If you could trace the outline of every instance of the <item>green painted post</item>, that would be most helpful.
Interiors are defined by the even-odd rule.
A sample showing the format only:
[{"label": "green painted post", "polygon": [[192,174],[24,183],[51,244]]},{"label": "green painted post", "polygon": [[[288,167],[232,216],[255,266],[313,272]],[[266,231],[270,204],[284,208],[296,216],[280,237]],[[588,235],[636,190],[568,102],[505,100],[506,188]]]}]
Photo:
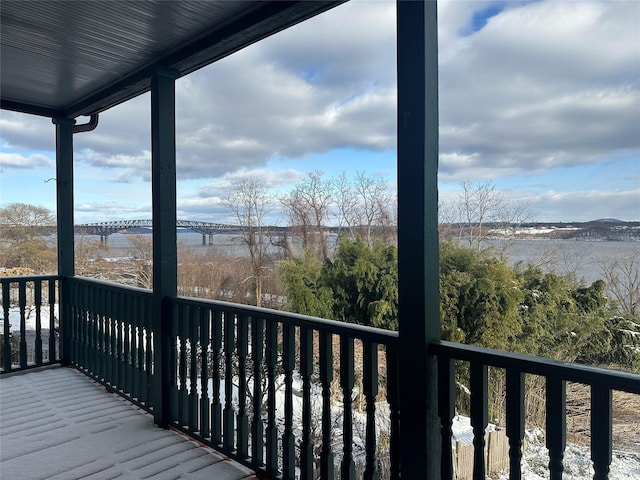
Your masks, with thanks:
[{"label": "green painted post", "polygon": [[549,452],[549,476],[550,480],[562,480],[564,468],[563,464],[564,454],[566,446],[566,381],[558,376],[553,376],[549,375],[546,379],[546,445]]},{"label": "green painted post", "polygon": [[74,183],[73,176],[73,128],[75,124],[75,120],[67,118],[56,118],[52,120],[56,127],[56,184],[57,206],[57,229],[58,273],[60,277],[59,290],[59,300],[60,316],[59,320],[60,342],[60,356],[62,365],[69,365],[72,360],[70,354],[70,332],[68,326],[70,311],[67,292],[67,279],[74,276],[74,200],[73,187]]},{"label": "green painted post", "polygon": [[509,442],[509,474],[510,480],[522,480],[521,464],[523,440],[525,433],[525,374],[517,369],[506,369],[506,431]]},{"label": "green painted post", "polygon": [[175,73],[170,71],[157,72],[151,79],[151,127],[152,149],[152,209],[153,241],[153,284],[152,319],[154,367],[152,390],[152,399],[154,420],[159,426],[166,427],[170,424],[170,370],[175,365],[170,365],[170,351],[172,312],[170,300],[177,296],[177,249],[176,226],[176,158],[175,135]]},{"label": "green painted post", "polygon": [[237,315],[237,351],[238,373],[239,377],[238,384],[238,394],[239,402],[237,416],[237,453],[240,458],[245,459],[249,458],[249,419],[247,411],[247,393],[248,389],[247,368],[247,358],[249,351],[249,343],[248,338],[250,317],[247,315]]},{"label": "green painted post", "polygon": [[[319,368],[320,380],[322,387],[322,446],[320,456],[320,475],[322,479],[330,480],[334,480],[334,456],[331,443],[332,435],[331,398],[331,386],[333,379],[333,364],[332,335],[324,331],[320,331],[319,336]],[[391,371],[391,365],[388,370]]]},{"label": "green painted post", "polygon": [[35,349],[35,365],[42,365],[42,334],[41,330],[42,326],[41,324],[42,288],[42,280],[34,280],[34,299],[36,311],[36,326]]},{"label": "green painted post", "polygon": [[251,453],[252,461],[257,465],[264,465],[264,423],[261,415],[263,403],[262,400],[263,388],[262,384],[263,378],[264,352],[265,345],[264,328],[264,319],[256,316],[252,316],[251,333],[251,354],[253,365],[253,397],[251,431]]},{"label": "green painted post", "polygon": [[610,465],[612,460],[612,417],[613,413],[612,406],[612,389],[594,383],[591,387],[591,457],[593,464],[595,480],[605,480],[609,478]]},{"label": "green painted post", "polygon": [[58,357],[58,355],[56,352],[56,335],[54,334],[55,330],[55,324],[54,307],[56,299],[56,284],[57,282],[53,280],[49,280],[48,285],[49,291],[48,295],[49,307],[49,360],[54,363]]},{"label": "green painted post", "polygon": [[26,331],[26,281],[22,280],[18,281],[19,301],[19,310],[20,314],[19,329],[20,333],[19,348],[19,364],[21,369],[26,369],[27,365],[27,354]]},{"label": "green painted post", "polygon": [[3,338],[2,340],[3,344],[2,348],[4,373],[9,373],[12,369],[11,333],[9,319],[9,312],[11,304],[10,301],[10,282],[6,281],[2,281],[2,298],[3,320]]},{"label": "green painted post", "polygon": [[438,166],[438,78],[437,11],[436,2],[397,0],[398,135],[398,208],[399,320],[400,466],[402,479],[440,479],[440,458],[441,444],[437,405],[437,360],[427,354],[428,344],[440,338],[439,305],[439,267],[437,170]]},{"label": "green painted post", "polygon": [[473,480],[484,480],[486,477],[485,472],[486,468],[485,453],[486,442],[485,439],[485,434],[488,423],[488,366],[476,361],[471,363],[470,368],[470,379],[471,401],[470,405],[471,421],[473,432],[474,461],[473,462]]}]

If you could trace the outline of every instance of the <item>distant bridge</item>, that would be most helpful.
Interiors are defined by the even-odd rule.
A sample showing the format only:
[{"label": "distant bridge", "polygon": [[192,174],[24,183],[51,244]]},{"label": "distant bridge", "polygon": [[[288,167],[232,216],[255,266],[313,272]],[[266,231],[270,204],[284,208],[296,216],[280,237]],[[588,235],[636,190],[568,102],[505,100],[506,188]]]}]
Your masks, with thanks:
[{"label": "distant bridge", "polygon": [[[107,236],[116,233],[131,229],[146,228],[152,228],[153,224],[152,220],[122,220],[118,221],[111,221],[74,225],[75,234],[94,235]],[[243,228],[237,225],[232,225],[216,223],[196,221],[176,220],[176,227],[197,232],[206,235],[210,235],[218,233],[238,233],[243,231]]]},{"label": "distant bridge", "polygon": [[[106,242],[107,237],[112,234],[134,229],[149,229],[153,227],[153,220],[122,220],[118,221],[110,221],[75,225],[74,230],[75,234],[82,235],[91,235],[100,236],[102,242]],[[180,229],[189,230],[202,234],[203,238],[203,245],[205,243],[208,235],[211,244],[211,236],[215,234],[226,233],[230,234],[235,233],[243,233],[242,226],[216,223],[198,221],[176,220],[176,228]],[[268,227],[270,230],[277,227]]]},{"label": "distant bridge", "polygon": [[[107,237],[113,234],[122,232],[131,233],[126,231],[138,229],[153,229],[153,222],[149,219],[144,220],[128,220],[108,221],[92,223],[78,224],[74,226],[74,233],[77,235],[90,235],[99,236],[102,243],[107,243]],[[202,241],[203,245],[207,243],[212,243],[212,236],[215,234],[242,234],[246,230],[243,226],[209,222],[182,220],[176,220],[176,228],[193,231],[202,235]],[[288,226],[263,226],[262,230],[272,234],[277,233],[285,233],[291,231],[292,227]],[[40,233],[48,235],[55,234],[57,230],[56,225],[44,225],[35,227]],[[343,230],[341,227],[322,227],[326,232],[337,233]],[[0,226],[0,231],[3,227],[4,226]]]}]

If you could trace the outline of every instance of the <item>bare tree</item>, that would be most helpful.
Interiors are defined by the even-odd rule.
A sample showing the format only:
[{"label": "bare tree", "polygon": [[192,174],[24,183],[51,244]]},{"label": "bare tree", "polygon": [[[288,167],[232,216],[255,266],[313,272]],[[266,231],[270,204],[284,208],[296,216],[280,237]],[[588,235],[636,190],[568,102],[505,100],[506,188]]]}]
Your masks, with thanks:
[{"label": "bare tree", "polygon": [[290,194],[281,197],[281,202],[289,216],[289,224],[293,231],[298,233],[302,240],[302,245],[303,249],[309,248],[311,243],[312,215],[311,208],[302,196],[299,188],[295,188]]},{"label": "bare tree", "polygon": [[457,216],[457,211],[454,207],[456,206],[451,203],[440,200],[438,204],[438,212],[439,234],[442,238],[447,239],[457,236],[456,225],[459,219]]},{"label": "bare tree", "polygon": [[344,171],[334,181],[334,186],[336,193],[336,198],[338,214],[338,223],[339,227],[347,227],[351,238],[357,234],[356,229],[359,223],[358,214],[358,202],[351,182],[347,177]]},{"label": "bare tree", "polygon": [[224,202],[225,206],[230,210],[231,214],[244,231],[242,238],[247,247],[250,257],[252,268],[252,275],[244,281],[253,281],[256,306],[261,306],[263,280],[267,270],[269,238],[265,223],[266,217],[275,200],[273,196],[269,193],[266,186],[259,179],[245,179],[235,184],[233,191]]},{"label": "bare tree", "polygon": [[498,239],[498,253],[501,259],[505,260],[508,247],[513,244],[519,232],[524,224],[533,220],[536,214],[531,208],[529,203],[525,201],[509,201],[504,199],[499,205],[494,217],[495,226],[494,231],[499,232]]},{"label": "bare tree", "polygon": [[359,233],[368,244],[372,244],[374,233],[374,227],[378,227],[380,234],[386,238],[394,238],[397,219],[396,203],[387,189],[387,183],[384,178],[367,176],[364,172],[358,171],[353,181],[348,180],[344,172],[334,181],[340,225],[346,225],[352,237]]},{"label": "bare tree", "polygon": [[153,260],[153,244],[151,235],[137,234],[129,234],[127,238],[131,244],[128,251],[131,258],[130,263],[130,268],[122,275],[131,279],[131,283],[138,287],[142,288],[151,289],[153,282],[152,270]]},{"label": "bare tree", "polygon": [[39,236],[43,233],[37,227],[50,226],[55,226],[55,219],[51,212],[45,208],[34,205],[21,203],[11,203],[0,209],[0,226],[2,230],[3,237],[7,239],[21,240],[28,239],[35,236]]},{"label": "bare tree", "polygon": [[461,242],[466,241],[470,247],[481,249],[485,240],[491,235],[499,239],[497,246],[499,256],[504,257],[508,247],[514,240],[523,224],[532,220],[535,215],[527,201],[510,201],[501,194],[491,182],[478,182],[464,181],[460,184],[462,191],[452,208],[443,205],[440,212],[441,220],[457,226],[457,235]]},{"label": "bare tree", "polygon": [[526,262],[533,266],[547,271],[551,271],[561,275],[567,275],[579,282],[579,273],[588,259],[589,252],[585,249],[577,249],[567,250],[560,248],[551,243],[549,247],[544,248],[536,258],[532,257]]},{"label": "bare tree", "polygon": [[336,178],[324,181],[322,171],[314,171],[302,182],[296,186],[290,194],[282,198],[281,202],[288,212],[291,226],[301,234],[303,248],[313,248],[318,257],[322,259],[329,258],[328,237],[326,227],[332,220],[337,219],[338,227],[346,229],[352,238],[359,233],[368,244],[372,244],[374,236],[379,235],[389,242],[396,238],[397,216],[396,201],[388,191],[386,179],[379,177],[371,177],[362,172],[357,172],[354,179],[350,180],[344,172]]},{"label": "bare tree", "polygon": [[35,205],[19,203],[12,203],[0,209],[0,250],[0,267],[13,268],[19,267],[33,269],[37,274],[48,273],[54,273],[56,269],[56,257],[55,248],[48,245],[43,234],[43,227],[50,227],[55,224],[55,219],[47,209]]},{"label": "bare tree", "polygon": [[638,304],[640,300],[640,249],[636,248],[621,256],[604,259],[599,262],[600,271],[607,285],[607,292],[614,300],[623,313],[635,316],[640,312],[640,305]]},{"label": "bare tree", "polygon": [[379,200],[381,213],[380,218],[381,235],[386,244],[397,244],[397,232],[398,220],[397,199],[389,194],[387,194],[384,198]]},{"label": "bare tree", "polygon": [[462,192],[457,202],[457,208],[461,226],[460,231],[460,240],[466,239],[471,247],[476,247],[480,250],[482,241],[486,236],[486,223],[492,221],[494,216],[503,200],[500,194],[492,183],[486,183],[463,181],[461,184]]},{"label": "bare tree", "polygon": [[359,222],[363,229],[363,237],[369,246],[372,244],[372,227],[375,225],[382,226],[385,222],[389,215],[388,205],[391,203],[391,197],[387,192],[386,181],[380,177],[375,178],[367,175],[362,171],[358,171],[355,178],[354,185],[355,192],[359,207]]},{"label": "bare tree", "polygon": [[290,205],[285,204],[290,210],[291,218],[301,222],[304,228],[303,239],[303,246],[311,245],[311,238],[308,233],[313,227],[313,243],[317,245],[317,250],[322,259],[329,258],[328,244],[325,226],[328,220],[330,208],[334,198],[333,186],[331,182],[322,180],[323,172],[317,170],[310,173],[304,181],[296,186],[288,198]]},{"label": "bare tree", "polygon": [[110,247],[98,241],[85,236],[82,236],[75,241],[74,251],[75,259],[75,271],[77,275],[102,279],[109,279],[113,269],[113,265],[105,263],[104,254],[110,252]]}]

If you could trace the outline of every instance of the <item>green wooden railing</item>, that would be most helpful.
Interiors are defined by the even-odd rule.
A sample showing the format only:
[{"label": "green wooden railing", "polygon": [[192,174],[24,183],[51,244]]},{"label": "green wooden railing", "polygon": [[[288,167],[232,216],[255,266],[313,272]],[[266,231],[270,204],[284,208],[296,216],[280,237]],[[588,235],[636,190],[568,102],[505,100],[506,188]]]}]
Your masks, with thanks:
[{"label": "green wooden railing", "polygon": [[[54,276],[1,277],[3,317],[2,360],[3,373],[62,361],[57,337],[46,332],[57,330],[58,287],[62,287],[61,324],[63,359],[99,382],[150,412],[154,412],[154,392],[161,391],[167,397],[162,402],[171,426],[245,464],[267,479],[399,478],[401,469],[399,451],[400,413],[399,409],[398,336],[395,332],[241,305],[181,297],[162,300],[170,325],[164,330],[166,338],[158,343],[152,316],[152,292],[112,283],[74,277],[61,280]],[[640,395],[640,375],[441,341],[430,345],[430,353],[438,358],[438,413],[441,420],[441,436],[430,444],[442,450],[442,479],[452,479],[452,424],[456,403],[456,365],[463,361],[469,366],[470,414],[474,437],[474,479],[485,479],[485,432],[488,422],[488,367],[502,370],[506,379],[506,431],[509,442],[510,479],[520,479],[525,420],[525,376],[542,376],[546,384],[546,440],[549,451],[550,479],[561,479],[566,438],[566,382],[576,382],[591,386],[591,455],[596,479],[607,478],[612,456],[612,392],[618,390]],[[154,373],[157,360],[164,363],[162,379]],[[35,325],[33,335],[28,334],[27,325]],[[163,346],[163,352],[154,351],[154,344]],[[411,421],[410,411],[402,417]],[[162,389],[152,388],[160,381]]]},{"label": "green wooden railing", "polygon": [[485,480],[485,430],[488,424],[488,366],[496,367],[504,371],[506,376],[506,432],[509,442],[510,480],[520,480],[523,439],[525,431],[525,375],[529,374],[544,377],[546,384],[546,445],[549,451],[549,471],[551,480],[561,480],[563,472],[563,460],[566,443],[566,382],[575,382],[591,386],[591,454],[596,480],[607,480],[612,458],[612,391],[617,390],[640,395],[640,375],[631,373],[553,360],[442,341],[430,345],[430,352],[438,357],[439,381],[438,411],[442,427],[442,478],[453,478],[451,431],[456,402],[455,375],[456,367],[455,360],[467,361],[470,369],[471,423],[473,429],[474,461],[473,480]]},{"label": "green wooden railing", "polygon": [[[176,379],[171,379],[174,425],[269,477],[293,479],[297,467],[303,479],[324,478],[379,478],[382,469],[393,478],[398,477],[398,432],[399,418],[397,374],[397,333],[389,331],[258,308],[178,297],[174,302],[174,319],[171,345],[176,347]],[[354,441],[364,439],[364,445]]]},{"label": "green wooden railing", "polygon": [[[395,478],[399,473],[398,434],[399,416],[397,374],[397,333],[389,331],[241,305],[180,297],[164,301],[171,310],[171,325],[162,358],[171,368],[164,368],[163,389],[167,391],[170,426],[184,432],[270,478],[294,479],[297,468],[302,478],[378,478],[383,471]],[[67,329],[71,363],[96,380],[149,411],[154,409],[151,385],[158,380],[155,376],[151,311],[152,292],[111,283],[74,277],[65,281],[70,319]]]},{"label": "green wooden railing", "polygon": [[3,324],[0,330],[0,365],[2,373],[42,366],[59,362],[58,321],[57,307],[58,291],[58,276],[26,276],[24,277],[0,277]]},{"label": "green wooden railing", "polygon": [[150,392],[153,379],[153,354],[152,347],[153,333],[151,327],[151,291],[130,287],[114,283],[73,277],[65,281],[67,303],[69,322],[65,331],[68,336],[69,362],[96,380],[148,411],[153,410],[153,399]]}]

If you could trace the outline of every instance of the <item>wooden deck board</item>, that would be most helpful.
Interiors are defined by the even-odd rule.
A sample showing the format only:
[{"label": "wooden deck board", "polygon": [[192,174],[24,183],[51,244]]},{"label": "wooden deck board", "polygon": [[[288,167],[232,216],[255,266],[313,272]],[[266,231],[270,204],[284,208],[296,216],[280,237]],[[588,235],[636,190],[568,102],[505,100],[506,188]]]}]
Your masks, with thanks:
[{"label": "wooden deck board", "polygon": [[175,432],[158,428],[153,422],[152,416],[73,369],[60,367],[3,376],[0,380],[0,477],[14,480],[143,479],[166,480],[180,479],[191,480],[237,480],[255,477],[254,473],[234,461]]}]

